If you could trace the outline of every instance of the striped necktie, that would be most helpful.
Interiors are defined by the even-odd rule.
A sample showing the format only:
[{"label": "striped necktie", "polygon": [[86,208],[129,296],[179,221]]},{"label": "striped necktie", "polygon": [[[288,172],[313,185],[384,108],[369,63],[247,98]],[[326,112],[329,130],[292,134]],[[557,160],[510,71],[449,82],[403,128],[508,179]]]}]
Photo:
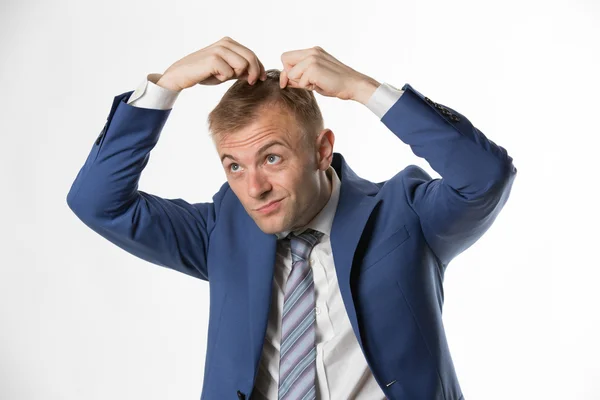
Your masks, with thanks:
[{"label": "striped necktie", "polygon": [[316,398],[315,380],[316,376],[315,321],[315,301],[313,275],[308,261],[310,253],[324,233],[309,229],[297,236],[291,233],[292,270],[287,280],[286,284],[282,317],[282,327],[280,353],[279,382],[278,395],[278,400],[308,400]]}]

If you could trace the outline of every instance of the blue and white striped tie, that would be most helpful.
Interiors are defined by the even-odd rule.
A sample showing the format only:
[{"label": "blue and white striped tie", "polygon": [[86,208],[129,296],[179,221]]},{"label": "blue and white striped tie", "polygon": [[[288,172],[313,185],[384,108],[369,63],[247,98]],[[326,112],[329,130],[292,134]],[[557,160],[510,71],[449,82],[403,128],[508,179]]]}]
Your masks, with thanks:
[{"label": "blue and white striped tie", "polygon": [[310,400],[316,398],[315,380],[316,376],[315,319],[314,307],[315,301],[313,275],[308,260],[313,247],[324,233],[309,229],[297,236],[291,234],[292,269],[286,284],[282,317],[282,332],[281,337],[278,400]]}]

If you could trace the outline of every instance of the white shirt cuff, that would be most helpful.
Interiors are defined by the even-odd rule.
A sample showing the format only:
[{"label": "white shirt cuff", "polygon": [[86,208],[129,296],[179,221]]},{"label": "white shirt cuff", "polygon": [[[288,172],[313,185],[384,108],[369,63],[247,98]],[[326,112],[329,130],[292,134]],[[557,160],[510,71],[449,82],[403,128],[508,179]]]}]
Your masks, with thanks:
[{"label": "white shirt cuff", "polygon": [[384,82],[379,86],[367,102],[366,106],[381,119],[389,110],[399,99],[404,92],[404,91]]},{"label": "white shirt cuff", "polygon": [[153,73],[147,75],[147,79],[143,80],[130,97],[127,103],[133,106],[142,108],[166,110],[172,108],[180,92],[167,89],[155,84],[163,74]]}]

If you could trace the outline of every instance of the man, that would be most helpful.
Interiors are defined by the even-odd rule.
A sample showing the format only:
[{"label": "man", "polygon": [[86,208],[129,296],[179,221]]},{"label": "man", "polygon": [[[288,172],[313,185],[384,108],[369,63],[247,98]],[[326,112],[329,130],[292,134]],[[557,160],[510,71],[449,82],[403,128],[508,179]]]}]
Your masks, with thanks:
[{"label": "man", "polygon": [[[108,119],[67,195],[68,205],[86,225],[121,248],[145,260],[210,282],[210,310],[203,399],[251,398],[256,399],[463,399],[448,347],[442,322],[443,278],[448,263],[487,231],[507,201],[517,171],[505,149],[488,140],[465,116],[422,95],[408,84],[400,90],[353,70],[319,47],[283,53],[283,71],[266,70],[253,52],[227,37],[176,62],[163,74],[153,74],[138,90],[115,97]],[[209,116],[210,130],[228,180],[208,203],[191,204],[181,199],[165,199],[137,190],[137,183],[179,92],[197,84],[213,85],[232,79],[238,79]],[[389,129],[443,177],[434,180],[422,169],[411,164],[386,182],[374,183],[356,176],[340,153],[333,153],[334,133],[324,127],[312,90],[322,95],[361,102],[374,112]]]}]

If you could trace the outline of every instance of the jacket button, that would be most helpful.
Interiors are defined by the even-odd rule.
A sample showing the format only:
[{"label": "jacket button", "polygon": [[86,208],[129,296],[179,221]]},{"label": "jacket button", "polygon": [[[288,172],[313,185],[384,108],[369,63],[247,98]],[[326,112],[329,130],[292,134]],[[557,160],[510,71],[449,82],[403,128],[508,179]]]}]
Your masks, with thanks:
[{"label": "jacket button", "polygon": [[243,393],[239,390],[238,389],[237,394],[238,398],[242,400],[245,400],[245,394]]}]

